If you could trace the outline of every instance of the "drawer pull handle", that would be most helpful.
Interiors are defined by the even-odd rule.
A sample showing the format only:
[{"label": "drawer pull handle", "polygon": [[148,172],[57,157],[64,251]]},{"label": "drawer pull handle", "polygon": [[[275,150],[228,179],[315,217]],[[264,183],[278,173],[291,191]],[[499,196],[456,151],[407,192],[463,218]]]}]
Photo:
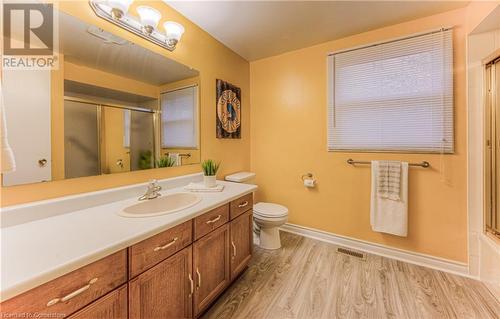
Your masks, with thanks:
[{"label": "drawer pull handle", "polygon": [[241,203],[237,206],[240,208],[246,207],[249,203],[250,202],[246,201]]},{"label": "drawer pull handle", "polygon": [[233,248],[233,258],[236,257],[236,247],[233,241],[231,241],[231,244]]},{"label": "drawer pull handle", "polygon": [[175,244],[175,243],[178,239],[178,237],[173,238],[169,243],[168,243],[162,246],[155,247],[154,250],[155,252],[161,250],[163,250]]},{"label": "drawer pull handle", "polygon": [[196,270],[198,280],[198,284],[196,288],[199,289],[201,286],[201,275],[198,268]]},{"label": "drawer pull handle", "polygon": [[56,298],[51,300],[47,303],[47,307],[49,307],[56,304],[60,302],[65,302],[79,295],[87,290],[91,287],[91,285],[97,282],[98,278],[94,278],[90,280],[88,284],[80,288],[61,298]]},{"label": "drawer pull handle", "polygon": [[190,295],[188,296],[192,296],[194,292],[194,282],[191,274],[189,272],[188,276],[190,283]]},{"label": "drawer pull handle", "polygon": [[205,223],[207,224],[211,224],[216,222],[220,220],[221,219],[221,215],[218,215],[217,217],[211,220],[209,220]]}]

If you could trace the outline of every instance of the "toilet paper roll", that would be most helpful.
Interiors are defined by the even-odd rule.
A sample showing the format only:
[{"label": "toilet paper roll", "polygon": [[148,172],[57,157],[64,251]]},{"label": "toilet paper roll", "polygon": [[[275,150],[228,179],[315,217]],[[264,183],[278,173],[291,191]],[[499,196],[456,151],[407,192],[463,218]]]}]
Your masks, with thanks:
[{"label": "toilet paper roll", "polygon": [[313,179],[304,179],[304,185],[305,187],[309,187],[310,188],[315,187],[315,180]]}]

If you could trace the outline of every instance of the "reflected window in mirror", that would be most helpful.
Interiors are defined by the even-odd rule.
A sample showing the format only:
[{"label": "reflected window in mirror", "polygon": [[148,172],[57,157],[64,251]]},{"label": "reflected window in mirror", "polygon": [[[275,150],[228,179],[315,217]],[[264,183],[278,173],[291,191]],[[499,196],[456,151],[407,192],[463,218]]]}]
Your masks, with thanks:
[{"label": "reflected window in mirror", "polygon": [[175,161],[177,165],[188,162],[193,157],[194,151],[198,149],[199,140],[198,105],[198,85],[191,85],[189,86],[167,91],[161,94],[160,102],[161,110],[161,146],[163,156],[171,157]]},{"label": "reflected window in mirror", "polygon": [[196,85],[190,87],[184,88],[163,93],[161,96],[162,128],[162,148],[198,148],[198,131],[197,118],[198,88]]}]

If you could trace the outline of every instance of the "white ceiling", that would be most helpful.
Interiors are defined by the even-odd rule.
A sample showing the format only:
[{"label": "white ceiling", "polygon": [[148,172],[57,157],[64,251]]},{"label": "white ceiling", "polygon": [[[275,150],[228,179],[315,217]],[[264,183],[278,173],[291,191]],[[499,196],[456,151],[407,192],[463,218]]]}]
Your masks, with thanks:
[{"label": "white ceiling", "polygon": [[307,1],[173,1],[163,0],[168,4],[244,58],[250,61],[305,47],[354,34],[466,6],[468,1]]}]

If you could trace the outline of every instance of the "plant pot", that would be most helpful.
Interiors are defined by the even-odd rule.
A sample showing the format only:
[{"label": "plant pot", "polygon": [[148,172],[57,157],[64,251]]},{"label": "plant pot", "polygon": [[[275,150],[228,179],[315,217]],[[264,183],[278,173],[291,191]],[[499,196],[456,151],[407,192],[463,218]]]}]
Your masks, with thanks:
[{"label": "plant pot", "polygon": [[217,186],[216,181],[216,176],[214,175],[212,176],[204,176],[204,183],[205,187],[212,188]]}]

